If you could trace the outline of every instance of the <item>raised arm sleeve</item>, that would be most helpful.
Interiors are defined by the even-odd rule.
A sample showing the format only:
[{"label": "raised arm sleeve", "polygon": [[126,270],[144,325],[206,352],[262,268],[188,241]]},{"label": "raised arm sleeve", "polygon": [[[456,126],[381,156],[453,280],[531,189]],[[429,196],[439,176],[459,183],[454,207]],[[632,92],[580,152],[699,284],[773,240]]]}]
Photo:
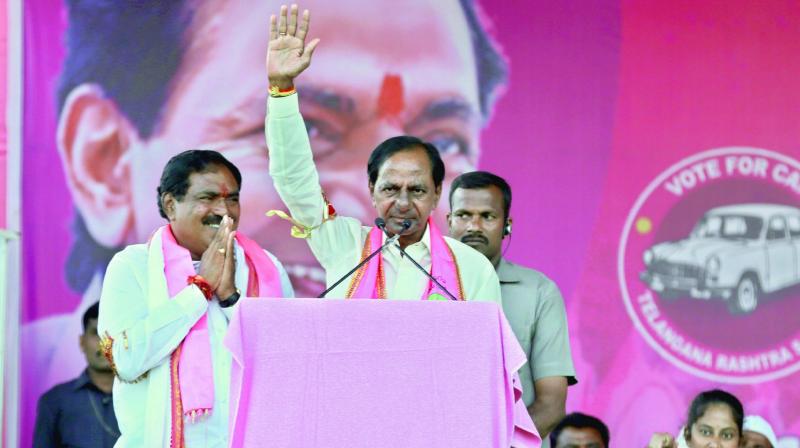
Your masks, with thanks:
[{"label": "raised arm sleeve", "polygon": [[269,99],[266,123],[266,135],[270,159],[269,170],[276,189],[294,219],[307,226],[316,226],[321,224],[325,205],[305,124],[299,110],[298,94],[285,97]]},{"label": "raised arm sleeve", "polygon": [[288,209],[293,219],[307,227],[315,227],[307,241],[316,258],[326,270],[355,262],[350,257],[360,249],[363,241],[361,222],[353,218],[338,216],[334,219],[322,222],[326,206],[305,125],[299,109],[298,94],[285,97],[269,99],[266,123],[266,135],[270,161],[270,172],[275,188]]},{"label": "raised arm sleeve", "polygon": [[187,286],[174,297],[155,307],[148,308],[147,283],[146,248],[138,253],[130,248],[114,256],[108,267],[101,294],[98,330],[101,337],[109,337],[114,341],[110,348],[117,375],[122,381],[134,381],[154,367],[165,361],[185,337],[190,329],[206,311],[208,304],[200,290],[195,285]]}]

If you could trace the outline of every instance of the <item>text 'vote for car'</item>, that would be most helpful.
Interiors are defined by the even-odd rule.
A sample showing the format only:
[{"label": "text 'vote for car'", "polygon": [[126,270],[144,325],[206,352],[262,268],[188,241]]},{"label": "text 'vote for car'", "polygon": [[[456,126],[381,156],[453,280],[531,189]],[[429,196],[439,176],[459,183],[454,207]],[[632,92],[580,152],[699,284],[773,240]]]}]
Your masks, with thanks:
[{"label": "text 'vote for car'", "polygon": [[665,300],[688,296],[697,299],[721,299],[727,301],[729,310],[734,313],[749,313],[755,310],[765,293],[771,293],[800,283],[800,208],[771,204],[739,204],[714,208],[706,212],[687,238],[677,241],[659,243],[646,250],[643,255],[646,268],[640,275],[641,280]]}]

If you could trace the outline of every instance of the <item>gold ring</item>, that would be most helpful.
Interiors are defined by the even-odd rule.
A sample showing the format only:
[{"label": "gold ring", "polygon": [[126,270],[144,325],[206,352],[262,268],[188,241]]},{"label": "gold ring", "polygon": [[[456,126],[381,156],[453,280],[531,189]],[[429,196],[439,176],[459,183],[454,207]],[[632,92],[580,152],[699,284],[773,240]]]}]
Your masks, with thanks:
[{"label": "gold ring", "polygon": [[225,248],[222,248],[218,249],[218,251],[220,254],[224,254],[226,253],[226,249]]}]

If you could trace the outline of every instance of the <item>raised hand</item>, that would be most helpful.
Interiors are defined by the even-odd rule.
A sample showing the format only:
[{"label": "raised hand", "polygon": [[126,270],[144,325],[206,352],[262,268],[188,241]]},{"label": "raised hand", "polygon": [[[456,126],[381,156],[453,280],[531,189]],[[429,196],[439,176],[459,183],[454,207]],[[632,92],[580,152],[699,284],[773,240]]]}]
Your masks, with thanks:
[{"label": "raised hand", "polygon": [[298,5],[292,5],[290,9],[284,4],[280,10],[280,16],[271,15],[270,20],[270,37],[266,64],[269,81],[271,86],[276,86],[283,90],[293,87],[293,80],[310,65],[312,55],[320,39],[314,39],[306,45],[305,40],[309,29],[310,17],[310,10],[304,10],[298,22]]},{"label": "raised hand", "polygon": [[233,219],[226,215],[224,216],[216,233],[209,246],[202,255],[198,274],[204,278],[209,284],[214,292],[217,290],[222,282],[226,259],[228,255],[228,241],[232,232]]}]

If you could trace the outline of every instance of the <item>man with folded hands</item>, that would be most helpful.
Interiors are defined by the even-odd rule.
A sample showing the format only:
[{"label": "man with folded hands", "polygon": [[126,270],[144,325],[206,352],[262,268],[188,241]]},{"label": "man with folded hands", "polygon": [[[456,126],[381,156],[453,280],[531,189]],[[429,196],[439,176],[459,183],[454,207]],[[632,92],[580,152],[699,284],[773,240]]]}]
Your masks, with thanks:
[{"label": "man with folded hands", "polygon": [[106,272],[100,302],[99,333],[102,337],[102,348],[115,374],[113,389],[115,410],[121,434],[116,447],[169,446],[227,446],[231,355],[222,343],[231,313],[243,296],[291,297],[293,292],[285,271],[277,259],[237,231],[240,213],[239,197],[242,181],[238,168],[216,151],[190,150],[173,157],[165,166],[158,189],[159,213],[169,222],[154,232],[147,243],[130,245],[113,257]]}]

